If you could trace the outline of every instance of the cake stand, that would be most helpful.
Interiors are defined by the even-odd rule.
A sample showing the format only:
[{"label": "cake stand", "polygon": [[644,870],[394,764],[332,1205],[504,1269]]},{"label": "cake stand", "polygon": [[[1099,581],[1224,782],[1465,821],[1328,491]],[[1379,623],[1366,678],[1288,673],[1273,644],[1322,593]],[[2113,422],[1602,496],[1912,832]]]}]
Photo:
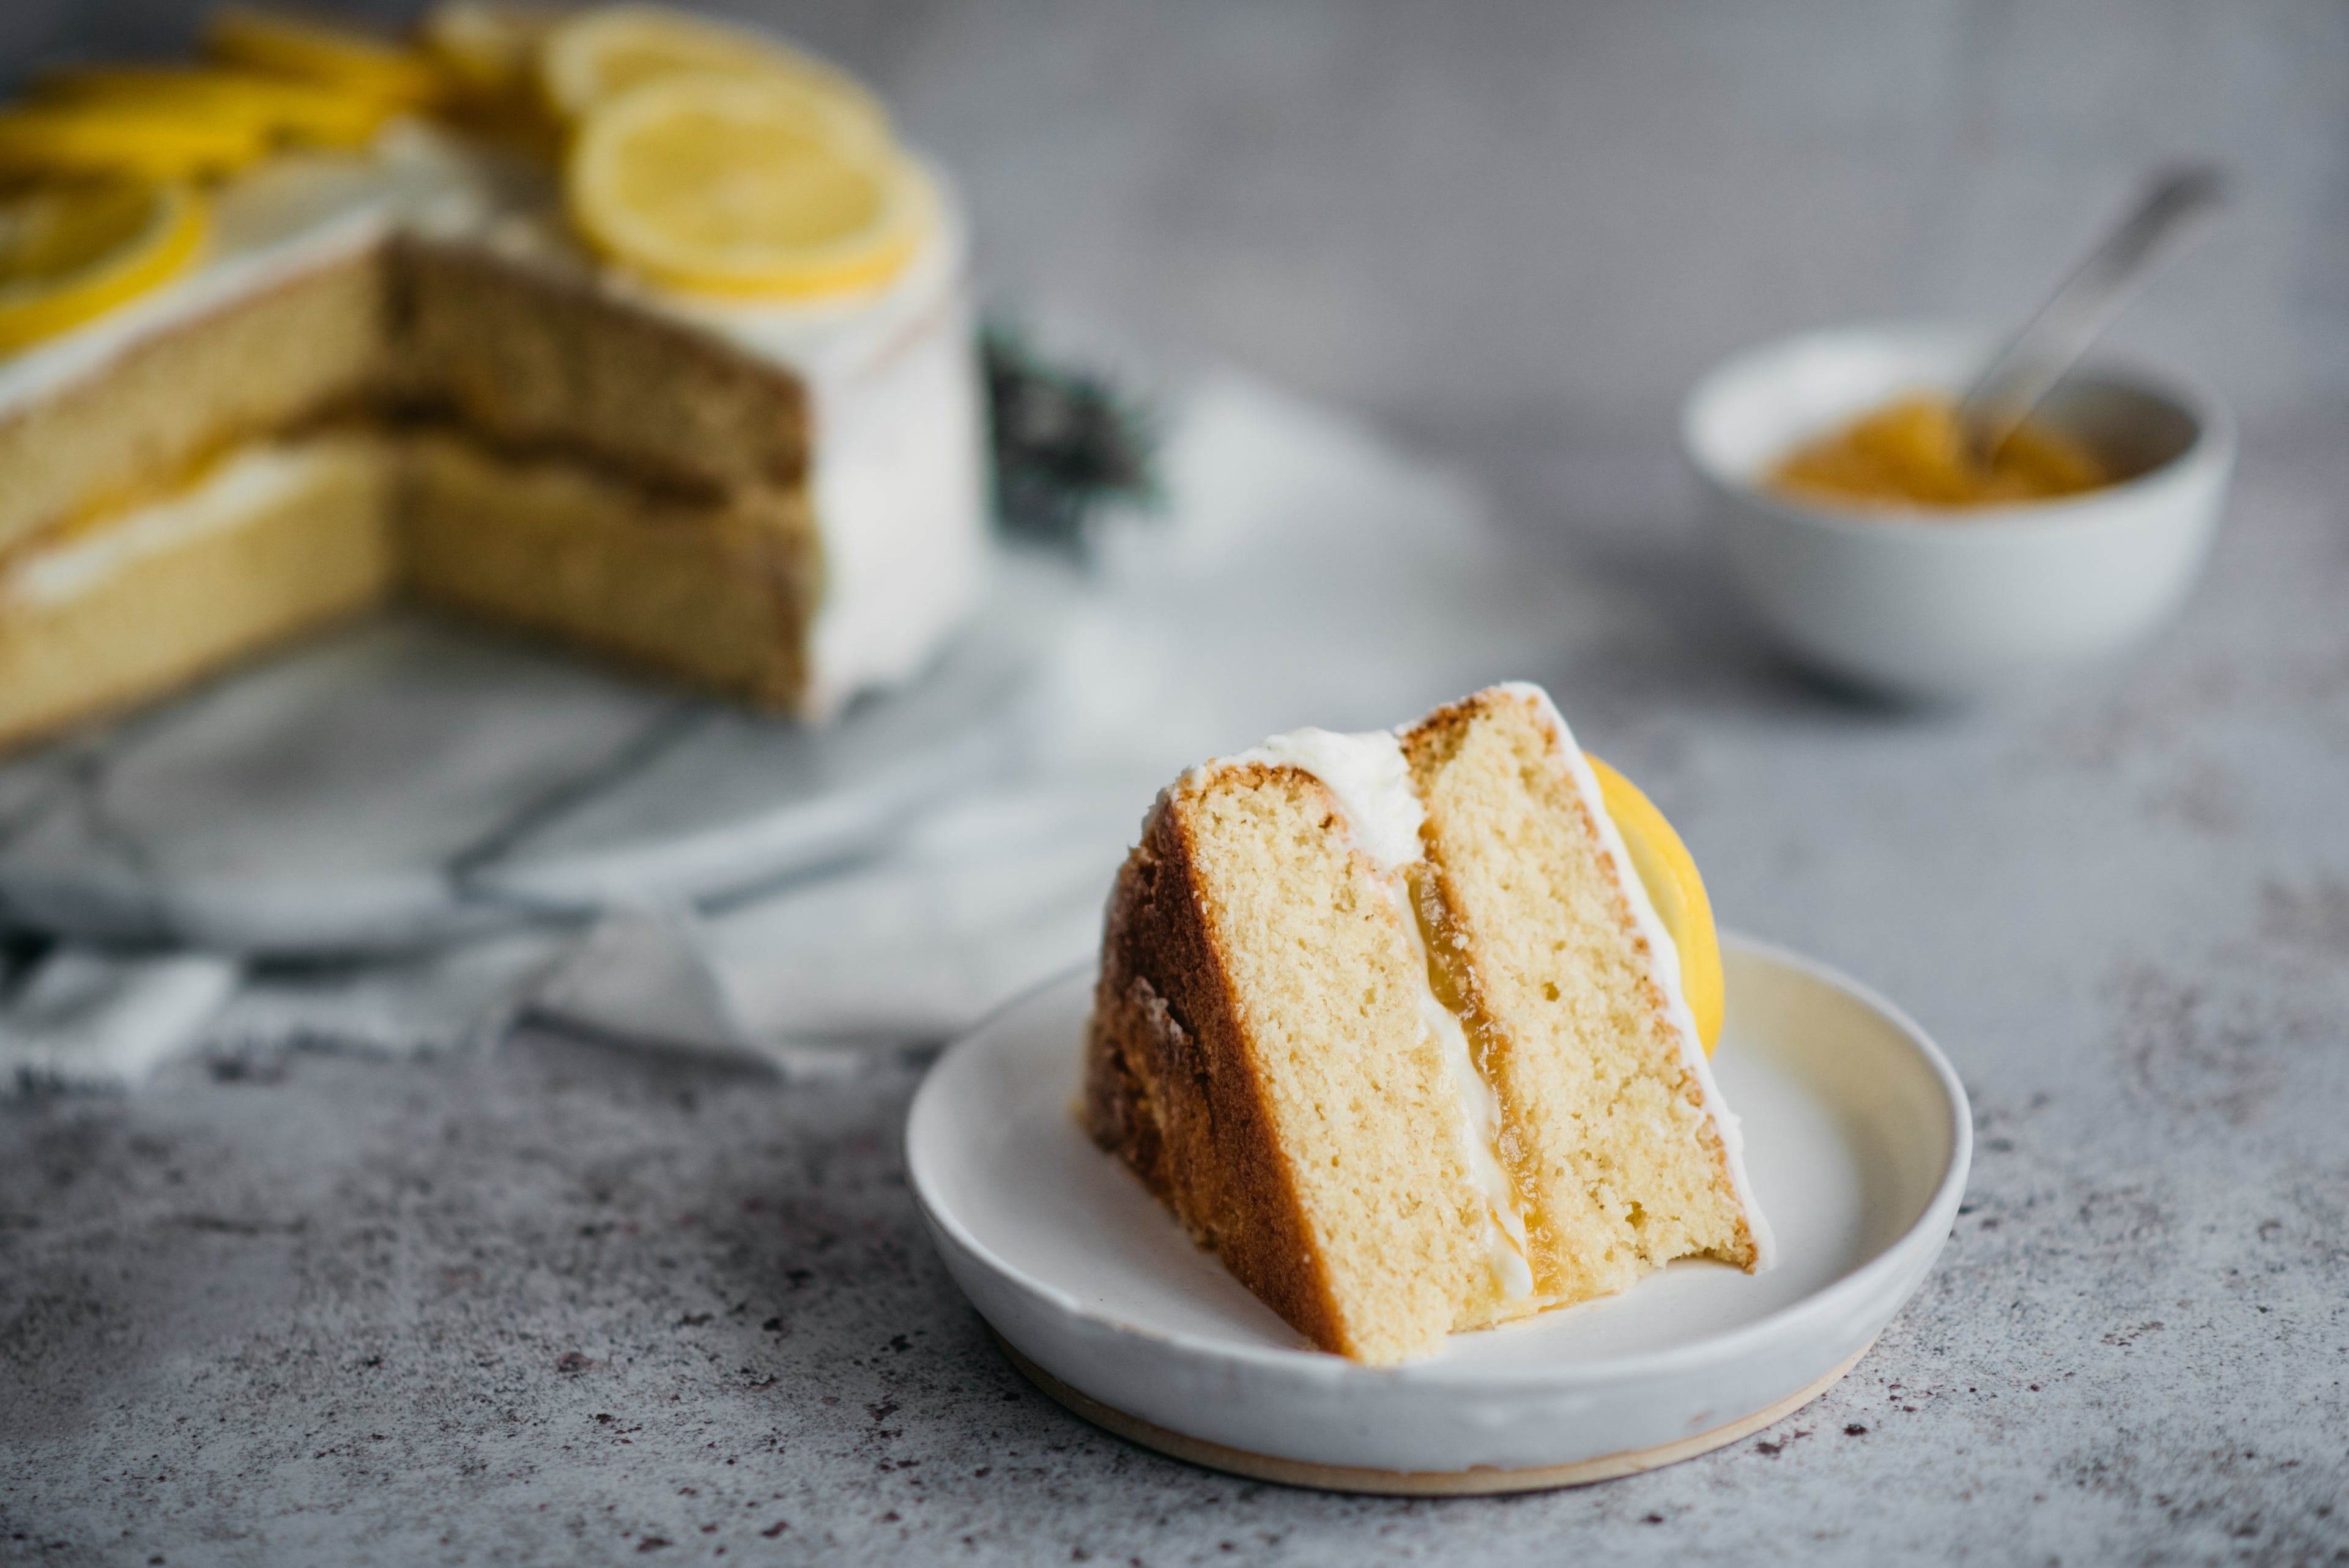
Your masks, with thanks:
[{"label": "cake stand", "polygon": [[557,651],[396,609],[227,675],[194,692],[0,766],[0,909],[13,922],[66,936],[274,955],[396,951],[537,919],[585,917],[619,899],[711,899],[836,861],[874,844],[918,805],[1008,766],[1020,737],[1020,700],[1079,591],[1073,575],[1056,563],[1021,555],[999,561],[983,607],[924,674],[902,689],[862,699],[829,725],[809,726],[621,676]]}]

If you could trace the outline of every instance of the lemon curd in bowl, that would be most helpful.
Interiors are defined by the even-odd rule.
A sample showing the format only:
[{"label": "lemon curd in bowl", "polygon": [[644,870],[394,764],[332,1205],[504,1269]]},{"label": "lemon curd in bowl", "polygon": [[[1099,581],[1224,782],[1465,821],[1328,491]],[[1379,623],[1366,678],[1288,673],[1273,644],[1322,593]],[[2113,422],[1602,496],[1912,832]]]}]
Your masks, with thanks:
[{"label": "lemon curd in bowl", "polygon": [[2062,383],[2033,416],[2094,462],[2105,482],[2056,496],[1948,508],[1908,500],[1863,504],[1785,488],[1776,479],[1790,455],[1920,388],[1948,397],[1967,382],[1992,346],[1979,335],[1933,327],[1884,326],[1804,333],[1735,355],[1702,378],[1682,405],[1682,448],[1704,489],[1703,527],[1749,610],[1788,654],[1835,681],[1900,699],[1963,701],[2031,683],[2095,660],[2141,638],[2177,610],[2196,578],[2220,514],[2235,448],[2232,423],[2217,397],[2178,373],[2093,361]]},{"label": "lemon curd in bowl", "polygon": [[1960,400],[1944,391],[1920,389],[1903,394],[1792,449],[1770,468],[1768,483],[1794,499],[1864,508],[1910,507],[1957,514],[1985,507],[2052,500],[2092,490],[2112,481],[2106,465],[2089,447],[2066,430],[2039,419],[2026,419],[1987,455],[1970,451],[1960,416]]}]

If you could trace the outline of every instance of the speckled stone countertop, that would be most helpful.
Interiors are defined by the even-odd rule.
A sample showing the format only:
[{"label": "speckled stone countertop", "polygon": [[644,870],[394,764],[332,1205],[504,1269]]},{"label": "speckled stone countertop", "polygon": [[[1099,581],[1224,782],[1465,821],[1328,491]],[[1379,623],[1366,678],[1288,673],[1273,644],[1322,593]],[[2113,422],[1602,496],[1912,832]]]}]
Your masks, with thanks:
[{"label": "speckled stone countertop", "polygon": [[[1481,484],[1580,631],[1557,668],[1527,671],[1683,828],[1727,922],[1826,959],[1888,992],[1940,1038],[1973,1095],[1980,1137],[1969,1204],[1936,1273],[1851,1377],[1778,1428],[1677,1468],[1578,1491],[1495,1501],[1391,1501],[1252,1486],[1131,1449],[1048,1403],[999,1359],[918,1232],[898,1145],[917,1051],[850,1081],[792,1086],[526,1033],[468,1059],[396,1063],[303,1053],[222,1071],[182,1063],[129,1096],[19,1100],[0,1108],[0,1561],[55,1563],[856,1561],[1355,1563],[1367,1561],[2349,1562],[2349,14],[2316,0],[2119,7],[1793,0],[1746,7],[1030,5],[933,8],[911,2],[786,17],[874,75],[968,177],[988,278],[1173,356],[1236,359],[1365,416]],[[1711,358],[1772,332],[1835,318],[2019,311],[2159,154],[2215,151],[2241,176],[2234,212],[2156,281],[2121,336],[2210,375],[2241,414],[2246,448],[2229,523],[2196,600],[2151,649],[2064,687],[1967,714],[1889,713],[1815,690],[1762,649],[1695,546],[1669,432],[1676,393]],[[171,43],[192,12],[152,0],[27,0],[0,16],[0,60]]]}]

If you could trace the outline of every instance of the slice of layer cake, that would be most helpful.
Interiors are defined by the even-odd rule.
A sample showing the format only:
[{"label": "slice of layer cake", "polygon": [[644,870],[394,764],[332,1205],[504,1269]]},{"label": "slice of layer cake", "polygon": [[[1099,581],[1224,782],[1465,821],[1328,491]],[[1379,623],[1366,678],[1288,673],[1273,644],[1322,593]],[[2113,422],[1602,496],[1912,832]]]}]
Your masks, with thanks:
[{"label": "slice of layer cake", "polygon": [[1767,1262],[1768,1238],[1743,1174],[1738,1127],[1713,1083],[1682,988],[1677,951],[1639,879],[1592,770],[1544,691],[1529,685],[1488,688],[1398,732],[1351,735],[1301,730],[1193,770],[1160,795],[1112,894],[1087,1061],[1083,1116],[1093,1139],[1118,1156],[1248,1288],[1319,1347],[1365,1362],[1389,1364],[1433,1353],[1447,1334],[1614,1293],[1673,1258],[1707,1256],[1752,1271]]}]

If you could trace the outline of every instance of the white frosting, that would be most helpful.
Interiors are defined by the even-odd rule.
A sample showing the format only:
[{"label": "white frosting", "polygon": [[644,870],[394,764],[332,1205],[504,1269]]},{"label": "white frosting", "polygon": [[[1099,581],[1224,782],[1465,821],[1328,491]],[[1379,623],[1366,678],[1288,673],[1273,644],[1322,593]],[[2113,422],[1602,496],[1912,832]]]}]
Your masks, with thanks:
[{"label": "white frosting", "polygon": [[1418,1002],[1423,1024],[1438,1044],[1459,1117],[1474,1184],[1485,1199],[1485,1241],[1488,1266],[1506,1300],[1526,1301],[1534,1293],[1526,1231],[1516,1189],[1499,1157],[1501,1109],[1497,1094],[1477,1067],[1462,1020],[1437,997],[1427,979],[1429,957],[1417,919],[1406,908],[1402,921],[1422,981]]},{"label": "white frosting", "polygon": [[1233,764],[1255,763],[1297,767],[1315,776],[1340,802],[1355,844],[1392,876],[1423,857],[1420,832],[1425,811],[1410,781],[1408,764],[1393,732],[1350,734],[1308,728],[1272,736],[1252,750],[1225,761]]},{"label": "white frosting", "polygon": [[1650,956],[1651,980],[1665,1001],[1666,1018],[1676,1037],[1684,1066],[1697,1078],[1704,1101],[1704,1114],[1713,1122],[1723,1147],[1732,1187],[1753,1234],[1757,1251],[1756,1271],[1775,1262],[1775,1241],[1755,1200],[1745,1168],[1741,1123],[1727,1107],[1713,1076],[1685,996],[1677,948],[1637,874],[1619,831],[1606,808],[1598,778],[1561,714],[1543,687],[1528,682],[1507,682],[1497,689],[1536,705],[1550,728],[1553,752],[1574,782],[1596,826],[1603,851],[1624,894]]},{"label": "white frosting", "polygon": [[1424,858],[1420,833],[1425,806],[1413,789],[1396,731],[1349,734],[1309,728],[1269,737],[1257,747],[1209,766],[1258,763],[1298,767],[1318,778],[1337,800],[1351,841],[1384,872],[1384,887],[1413,952],[1419,1016],[1445,1068],[1475,1187],[1484,1198],[1487,1264],[1505,1299],[1521,1303],[1533,1294],[1526,1228],[1516,1189],[1499,1157],[1500,1107],[1496,1093],[1477,1068],[1462,1021],[1436,994],[1430,980],[1429,959],[1407,885],[1409,868]]},{"label": "white frosting", "polygon": [[944,181],[934,239],[894,280],[866,293],[800,305],[705,299],[660,289],[591,258],[571,237],[554,186],[542,171],[418,122],[394,122],[368,153],[274,159],[220,192],[206,251],[190,273],[79,329],[0,362],[0,415],[92,375],[154,332],[364,250],[398,230],[478,241],[502,254],[697,327],[795,374],[811,392],[813,465],[810,482],[825,556],[824,589],[812,635],[812,709],[827,712],[856,691],[908,679],[979,594],[987,566],[982,410],[968,302],[963,216]]},{"label": "white frosting", "polygon": [[141,507],[35,554],[0,578],[0,603],[38,607],[68,601],[91,590],[135,561],[178,548],[194,538],[243,526],[266,509],[313,489],[332,469],[377,462],[373,443],[362,437],[338,437],[285,446],[251,446],[221,463],[195,483],[163,501]]}]

